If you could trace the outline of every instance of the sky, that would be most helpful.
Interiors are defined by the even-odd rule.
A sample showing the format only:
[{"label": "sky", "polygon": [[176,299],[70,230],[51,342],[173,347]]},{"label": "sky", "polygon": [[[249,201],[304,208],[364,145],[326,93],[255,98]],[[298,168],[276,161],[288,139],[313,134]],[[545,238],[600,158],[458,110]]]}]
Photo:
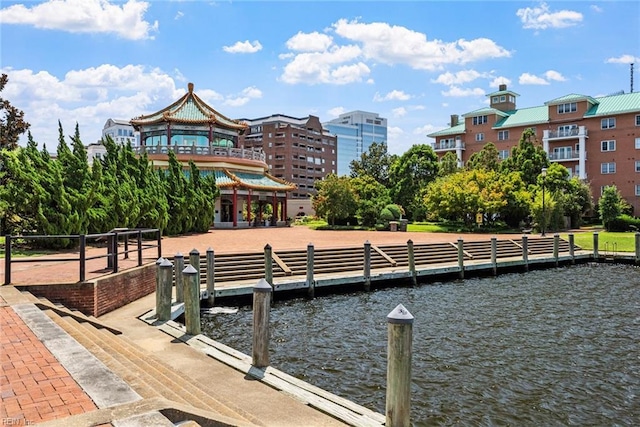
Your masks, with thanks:
[{"label": "sky", "polygon": [[517,108],[538,106],[557,97],[575,93],[596,97],[631,90],[631,63],[635,63],[635,91],[640,90],[640,2],[636,1],[492,1],[203,1],[82,0],[4,1],[0,3],[0,69],[10,79],[0,96],[24,111],[35,141],[53,151],[57,145],[59,120],[66,135],[72,135],[77,123],[85,145],[99,141],[104,124],[109,118],[126,120],[164,108],[186,93],[188,82],[194,83],[195,93],[226,117],[253,119],[278,113],[299,118],[315,114],[323,123],[355,109],[373,112],[388,120],[388,147],[390,154],[403,154],[413,145],[433,142],[426,135],[448,127],[452,113],[460,115],[488,106],[487,96],[502,84],[519,94]]}]

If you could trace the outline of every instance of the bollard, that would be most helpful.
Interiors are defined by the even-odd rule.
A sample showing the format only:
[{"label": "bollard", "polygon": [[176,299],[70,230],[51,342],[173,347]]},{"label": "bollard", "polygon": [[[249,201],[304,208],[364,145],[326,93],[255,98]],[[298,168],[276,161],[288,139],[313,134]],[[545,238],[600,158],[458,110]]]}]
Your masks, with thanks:
[{"label": "bollard", "polygon": [[213,307],[215,302],[215,257],[214,250],[209,247],[206,252],[206,287],[208,296],[207,301],[209,307]]},{"label": "bollard", "polygon": [[638,233],[635,233],[635,262],[636,264],[640,264],[640,233],[636,232]]},{"label": "bollard", "polygon": [[571,232],[568,236],[569,240],[569,248],[571,260],[571,264],[575,264],[575,255],[574,240],[574,236]]},{"label": "bollard", "polygon": [[200,254],[198,250],[194,248],[190,251],[189,256],[189,264],[194,267],[197,273],[197,279],[199,285],[201,283],[200,272]]},{"label": "bollard", "polygon": [[[274,290],[273,273],[273,268],[272,247],[267,243],[264,248],[265,277],[265,279]],[[273,292],[270,295],[271,302],[273,302],[274,295]]]},{"label": "bollard", "polygon": [[261,279],[253,289],[253,329],[252,352],[252,365],[258,368],[263,368],[269,366],[269,335],[270,295],[273,290],[271,286],[265,279]]},{"label": "bollard", "polygon": [[597,261],[599,257],[599,255],[598,240],[599,236],[597,232],[594,232],[593,235],[593,256],[595,261]]},{"label": "bollard", "polygon": [[457,242],[458,250],[458,257],[459,275],[460,279],[464,279],[464,252],[463,241],[462,237],[459,237]]},{"label": "bollard", "polygon": [[559,234],[555,233],[553,237],[554,238],[553,243],[553,255],[556,268],[557,267],[559,263]]},{"label": "bollard", "polygon": [[176,298],[176,302],[180,303],[184,302],[184,292],[183,271],[185,267],[184,261],[184,257],[182,253],[179,252],[174,255],[175,271],[175,276]]},{"label": "bollard", "polygon": [[371,267],[371,244],[368,240],[364,244],[364,287],[365,291],[369,291],[371,283],[370,271]]},{"label": "bollard", "polygon": [[315,292],[314,269],[314,245],[310,242],[307,247],[307,268],[306,275],[307,279],[308,295],[311,299],[315,297]]},{"label": "bollard", "polygon": [[529,270],[528,261],[528,238],[525,234],[522,237],[522,254],[525,268],[525,272]]},{"label": "bollard", "polygon": [[495,277],[497,274],[497,238],[492,236],[491,241],[491,259],[493,274]]},{"label": "bollard", "polygon": [[184,313],[186,332],[189,335],[197,335],[201,333],[200,316],[200,284],[198,280],[198,271],[191,264],[183,270],[184,290],[184,294],[185,298],[184,305],[185,310]]},{"label": "bollard", "polygon": [[417,277],[415,265],[415,258],[413,241],[411,239],[407,241],[408,255],[409,271],[411,275],[412,286],[416,286],[417,284]]},{"label": "bollard", "polygon": [[414,318],[411,313],[400,303],[387,317],[388,327],[387,381],[386,398],[386,418],[385,427],[410,427],[410,408],[412,341],[412,329]]},{"label": "bollard", "polygon": [[159,321],[170,321],[172,296],[172,273],[173,264],[168,260],[164,259],[159,265],[159,280],[156,292],[156,316]]}]

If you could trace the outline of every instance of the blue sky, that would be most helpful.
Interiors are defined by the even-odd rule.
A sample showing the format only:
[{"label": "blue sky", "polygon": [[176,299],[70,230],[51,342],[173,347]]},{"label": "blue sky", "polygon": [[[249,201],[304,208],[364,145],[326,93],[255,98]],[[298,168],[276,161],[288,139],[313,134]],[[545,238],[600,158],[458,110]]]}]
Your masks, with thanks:
[{"label": "blue sky", "polygon": [[24,111],[35,139],[52,151],[57,143],[57,124],[60,119],[67,135],[71,135],[77,121],[85,145],[96,141],[107,118],[128,119],[163,108],[185,93],[188,81],[194,83],[196,93],[221,113],[231,118],[256,118],[278,113],[296,117],[315,115],[325,122],[353,109],[376,112],[389,120],[389,152],[401,154],[414,144],[432,142],[425,134],[447,127],[451,114],[463,114],[488,105],[486,94],[496,91],[501,82],[519,94],[518,108],[535,106],[572,92],[595,96],[630,90],[630,62],[636,63],[634,92],[640,90],[640,1],[585,2],[455,1],[358,1],[354,2],[332,1],[153,1],[61,0],[16,2],[3,0],[0,6],[0,69],[10,77],[2,96]]}]

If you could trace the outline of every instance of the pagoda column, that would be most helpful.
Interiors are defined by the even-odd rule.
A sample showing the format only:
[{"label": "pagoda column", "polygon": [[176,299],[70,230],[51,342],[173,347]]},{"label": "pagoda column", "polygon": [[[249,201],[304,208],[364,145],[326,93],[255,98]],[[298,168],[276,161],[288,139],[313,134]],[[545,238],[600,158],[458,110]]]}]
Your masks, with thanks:
[{"label": "pagoda column", "polygon": [[287,221],[288,215],[287,201],[288,199],[288,193],[285,189],[285,192],[283,206],[284,221]]},{"label": "pagoda column", "polygon": [[235,228],[237,227],[238,217],[238,203],[237,192],[237,188],[235,185],[233,188],[233,192],[232,207],[233,211],[232,215],[233,221],[233,227]]},{"label": "pagoda column", "polygon": [[[167,147],[170,147],[171,145],[171,125],[168,121],[167,126]],[[160,143],[159,144],[160,146]]]},{"label": "pagoda column", "polygon": [[249,224],[250,227],[251,225],[251,200],[252,190],[250,189],[248,190],[247,203],[247,220]]},{"label": "pagoda column", "polygon": [[277,225],[278,215],[277,192],[276,194],[275,190],[273,193],[273,213],[272,222],[274,222],[274,225]]}]

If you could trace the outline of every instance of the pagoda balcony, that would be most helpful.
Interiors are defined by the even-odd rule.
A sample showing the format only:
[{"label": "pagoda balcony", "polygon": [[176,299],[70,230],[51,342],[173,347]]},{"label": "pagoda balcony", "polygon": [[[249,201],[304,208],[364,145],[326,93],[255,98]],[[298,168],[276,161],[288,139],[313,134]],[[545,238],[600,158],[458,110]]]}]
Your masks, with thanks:
[{"label": "pagoda balcony", "polygon": [[266,158],[265,153],[259,150],[240,148],[209,146],[185,146],[176,145],[172,146],[139,146],[133,147],[136,154],[142,154],[146,153],[150,155],[166,154],[171,150],[177,155],[206,156],[212,156],[233,159],[241,159],[265,162]]}]

